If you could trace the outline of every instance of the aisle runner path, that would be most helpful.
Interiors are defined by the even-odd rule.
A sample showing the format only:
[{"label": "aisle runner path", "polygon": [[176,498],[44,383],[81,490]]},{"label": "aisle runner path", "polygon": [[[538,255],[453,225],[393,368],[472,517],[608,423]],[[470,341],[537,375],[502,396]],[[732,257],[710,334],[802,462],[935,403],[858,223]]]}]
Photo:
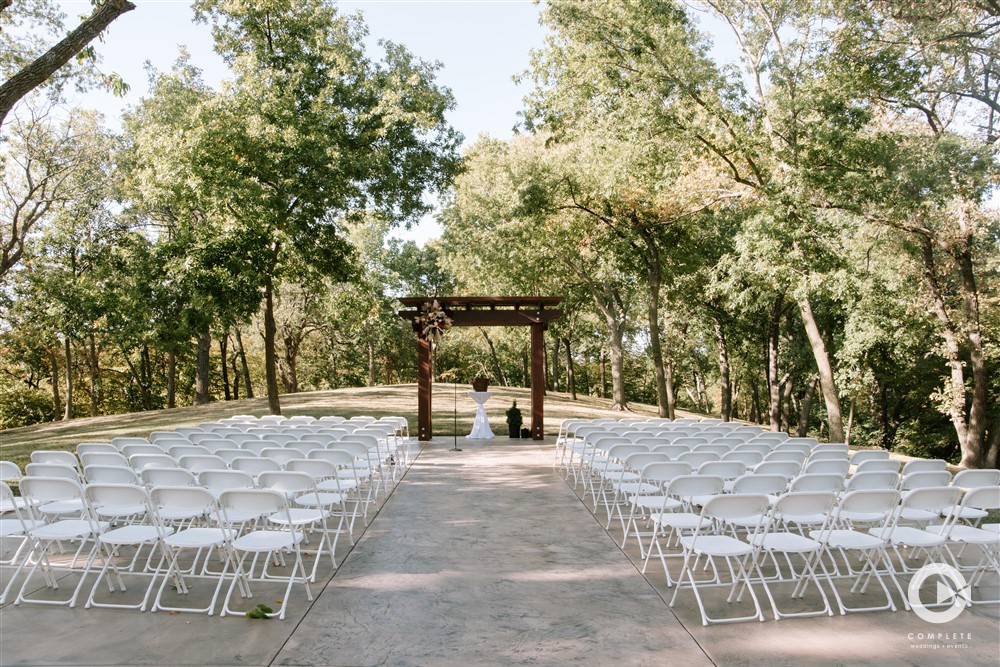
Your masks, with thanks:
[{"label": "aisle runner path", "polygon": [[273,662],[277,665],[567,665],[712,665],[670,610],[551,467],[552,445],[514,444],[500,439],[487,442],[459,441],[463,452],[450,452],[443,443],[425,449],[365,535]]}]

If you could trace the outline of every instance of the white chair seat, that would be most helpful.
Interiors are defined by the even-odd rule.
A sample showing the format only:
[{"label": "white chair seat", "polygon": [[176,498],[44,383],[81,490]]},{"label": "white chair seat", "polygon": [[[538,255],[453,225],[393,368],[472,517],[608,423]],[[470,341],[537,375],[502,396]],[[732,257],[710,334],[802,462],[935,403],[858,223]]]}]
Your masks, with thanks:
[{"label": "white chair seat", "polygon": [[680,538],[680,543],[685,547],[696,553],[706,553],[720,557],[731,557],[745,555],[753,552],[753,546],[731,537],[722,535],[700,535],[696,538],[686,536]]},{"label": "white chair seat", "polygon": [[165,537],[164,543],[169,547],[180,548],[195,548],[212,546],[225,541],[231,541],[236,535],[235,531],[220,528],[196,527],[183,530]]},{"label": "white chair seat", "polygon": [[9,537],[22,535],[25,531],[32,531],[45,525],[45,521],[25,519],[23,523],[17,519],[0,519],[0,537]]},{"label": "white chair seat", "polygon": [[810,537],[819,540],[824,537],[827,544],[831,546],[849,549],[875,549],[885,544],[886,540],[867,534],[856,531],[848,530],[834,530],[830,531],[810,531]]},{"label": "white chair seat", "polygon": [[166,527],[158,528],[154,526],[142,525],[130,525],[118,528],[102,533],[98,539],[103,543],[111,545],[120,545],[146,543],[156,542],[160,535],[160,530],[164,530],[164,534],[172,534],[174,529],[170,527]]},{"label": "white chair seat", "polygon": [[103,532],[111,526],[108,522],[99,522],[95,525],[92,521],[80,519],[68,519],[40,526],[27,532],[31,537],[40,540],[65,540],[84,537]]},{"label": "white chair seat", "polygon": [[241,551],[254,552],[270,552],[292,547],[303,540],[300,532],[293,535],[284,531],[269,531],[259,530],[241,536],[232,542],[234,548]]},{"label": "white chair seat", "polygon": [[660,495],[643,495],[633,497],[632,500],[638,507],[649,509],[656,509],[673,510],[682,506],[681,502],[673,498]]},{"label": "white chair seat", "polygon": [[295,500],[295,504],[301,507],[311,508],[322,507],[341,504],[349,499],[349,495],[345,494],[327,492],[323,492],[318,494],[310,494],[300,497]]},{"label": "white chair seat", "polygon": [[710,520],[703,518],[698,514],[680,512],[672,513],[653,513],[650,518],[653,521],[663,526],[672,527],[679,530],[692,530],[696,528],[703,527],[711,523]]},{"label": "white chair seat", "polygon": [[[949,540],[981,545],[1000,544],[1000,532],[962,525],[953,525],[946,536]],[[940,525],[928,526],[927,530],[937,534],[941,534],[945,527]]]},{"label": "white chair seat", "polygon": [[753,543],[765,550],[792,553],[810,553],[823,547],[820,543],[797,533],[783,532],[785,533],[768,533],[754,536]]},{"label": "white chair seat", "polygon": [[947,541],[943,536],[930,532],[916,528],[907,526],[897,526],[886,535],[884,529],[880,528],[873,528],[869,529],[869,534],[886,539],[894,545],[905,545],[915,547],[935,547],[943,544]]}]

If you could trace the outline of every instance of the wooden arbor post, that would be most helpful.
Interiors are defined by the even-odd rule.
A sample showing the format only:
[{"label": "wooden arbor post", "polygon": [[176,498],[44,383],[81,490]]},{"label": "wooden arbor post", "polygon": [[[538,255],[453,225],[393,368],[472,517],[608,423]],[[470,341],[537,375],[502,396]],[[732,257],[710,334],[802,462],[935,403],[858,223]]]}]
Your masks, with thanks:
[{"label": "wooden arbor post", "polygon": [[399,312],[399,316],[410,320],[418,337],[418,440],[429,441],[433,436],[432,421],[431,342],[422,336],[419,319],[431,301],[436,300],[452,321],[452,326],[531,326],[531,431],[533,440],[544,439],[544,393],[545,389],[544,334],[549,322],[561,316],[563,311],[553,308],[562,301],[562,297],[423,297],[399,299],[409,309]]}]

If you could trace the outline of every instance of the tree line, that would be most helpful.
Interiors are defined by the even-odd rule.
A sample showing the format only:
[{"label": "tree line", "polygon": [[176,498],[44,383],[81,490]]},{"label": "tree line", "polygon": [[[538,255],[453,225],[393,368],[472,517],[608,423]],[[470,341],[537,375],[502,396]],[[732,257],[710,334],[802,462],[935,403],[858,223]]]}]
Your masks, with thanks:
[{"label": "tree line", "polygon": [[[565,314],[547,333],[547,380],[550,390],[606,396],[622,411],[635,401],[654,403],[663,417],[688,408],[802,434],[952,460],[967,467],[995,466],[1000,443],[998,359],[1000,231],[996,206],[1000,56],[998,8],[986,0],[920,2],[548,0],[541,14],[550,36],[520,78],[528,93],[518,131],[510,141],[482,136],[458,156],[461,138],[444,120],[453,97],[435,81],[435,66],[390,43],[379,61],[363,51],[364,24],[321,1],[232,3],[196,2],[198,20],[208,21],[233,77],[216,91],[183,52],[170,72],[151,71],[149,92],[114,133],[86,109],[58,114],[42,95],[25,98],[3,122],[5,225],[22,232],[23,252],[3,275],[0,386],[2,424],[265,395],[276,413],[282,392],[416,380],[414,333],[396,315],[396,297],[441,294],[562,295]],[[465,329],[448,332],[435,356],[437,380],[464,382],[486,374],[498,385],[528,384],[528,340],[517,330]],[[426,191],[442,193],[442,238],[423,247],[391,240],[391,229],[427,213]],[[718,55],[699,20],[723,26],[716,38],[737,48],[731,63]]]}]

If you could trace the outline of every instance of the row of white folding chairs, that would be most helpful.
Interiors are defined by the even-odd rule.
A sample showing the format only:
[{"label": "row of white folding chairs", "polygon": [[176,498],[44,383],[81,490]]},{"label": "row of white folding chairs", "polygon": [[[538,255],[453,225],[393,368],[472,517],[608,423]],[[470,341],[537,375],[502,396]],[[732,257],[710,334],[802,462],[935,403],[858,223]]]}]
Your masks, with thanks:
[{"label": "row of white folding chairs", "polygon": [[[764,493],[719,494],[723,479],[703,476],[679,475],[668,481],[661,511],[649,513],[656,528],[643,552],[644,572],[653,553],[661,560],[668,586],[678,585],[670,604],[674,605],[682,586],[693,588],[704,624],[764,619],[752,585],[763,585],[776,619],[793,616],[834,615],[817,573],[817,566],[834,594],[840,613],[896,609],[883,575],[893,583],[908,610],[910,606],[895,574],[912,569],[900,549],[910,548],[924,554],[926,559],[943,558],[969,573],[969,582],[977,585],[990,575],[995,579],[999,571],[1000,535],[994,526],[982,530],[963,523],[958,510],[986,511],[1000,507],[1000,486],[982,487],[964,492],[956,487],[925,487],[903,496],[896,490],[856,490],[839,496],[831,491],[791,491],[776,498]],[[711,618],[698,589],[721,585],[728,590],[727,603],[732,603],[738,591],[750,591],[753,612],[741,617]],[[801,595],[810,583],[821,593],[823,608],[804,612],[781,612],[768,584],[779,580],[793,586],[792,597]],[[885,605],[854,608],[848,607],[835,580],[847,579],[853,582],[851,593],[873,575],[887,597]],[[728,582],[721,579],[715,558],[725,559],[733,576]],[[961,562],[962,550],[972,543],[982,551],[970,561]],[[862,556],[863,568],[855,570],[845,556],[849,550]],[[672,576],[667,565],[668,558],[682,561],[680,575]],[[765,555],[776,573],[763,575],[761,558]],[[799,570],[792,569],[790,555],[805,558]],[[925,514],[925,523],[914,525],[907,515]],[[663,551],[664,543],[672,538],[677,542],[671,553]],[[785,574],[776,555],[783,555],[789,568]],[[898,565],[889,560],[889,547],[897,557]],[[696,568],[702,572],[712,571],[712,578],[696,574]],[[980,598],[973,603],[996,603]]]},{"label": "row of white folding chairs", "polygon": [[[21,571],[27,571],[14,604],[33,603],[74,607],[91,572],[99,571],[84,606],[146,610],[158,582],[160,586],[152,600],[152,610],[213,612],[225,580],[231,581],[220,614],[245,613],[230,606],[235,590],[244,598],[251,598],[251,582],[274,581],[286,583],[278,611],[265,614],[284,619],[293,584],[304,584],[309,601],[319,561],[328,552],[336,568],[335,545],[345,523],[345,512],[332,512],[328,509],[341,501],[323,496],[307,473],[276,473],[261,479],[266,488],[236,487],[215,492],[195,486],[157,486],[150,490],[140,485],[112,484],[81,484],[65,478],[25,477],[20,484],[28,505],[18,517],[29,553],[21,559],[2,594],[5,599]],[[208,606],[199,609],[167,606],[162,600],[169,583],[181,595],[188,593],[187,579],[210,578],[217,582]],[[69,598],[53,599],[51,592],[58,587],[55,575],[61,570],[71,572],[79,578]],[[311,573],[307,572],[302,556],[305,533],[314,532],[321,541],[313,548],[317,557]],[[177,554],[186,549],[196,550],[195,561],[204,556],[199,568],[181,569]],[[55,504],[67,505],[67,512],[40,517],[32,514],[32,507],[49,507]],[[149,580],[138,596],[126,595],[125,579]],[[294,560],[290,574],[278,574],[269,562],[283,560],[290,553]],[[76,545],[76,552],[68,564],[49,559],[67,545]],[[34,598],[33,577],[40,571],[49,593]],[[225,564],[221,570],[211,571],[209,556],[214,550]],[[135,549],[130,563],[123,565],[121,557],[125,548]],[[107,580],[111,595],[97,595],[103,580]],[[339,515],[338,527],[330,529],[326,519]],[[10,488],[3,484],[0,494],[10,496]]]}]

